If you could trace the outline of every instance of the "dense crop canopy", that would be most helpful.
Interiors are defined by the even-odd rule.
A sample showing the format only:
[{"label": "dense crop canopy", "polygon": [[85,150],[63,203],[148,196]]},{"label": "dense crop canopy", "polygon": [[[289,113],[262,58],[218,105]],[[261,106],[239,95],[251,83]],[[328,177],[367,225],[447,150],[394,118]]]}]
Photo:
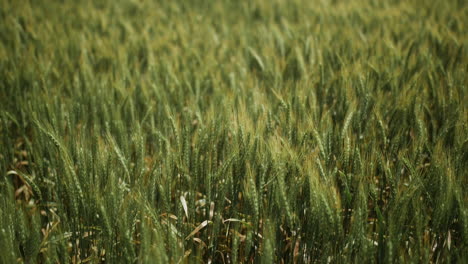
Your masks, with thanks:
[{"label": "dense crop canopy", "polygon": [[216,1],[84,0],[1,0],[0,5],[0,263],[358,263],[462,263],[468,260],[468,6],[465,1],[449,0],[320,0],[220,0]]}]

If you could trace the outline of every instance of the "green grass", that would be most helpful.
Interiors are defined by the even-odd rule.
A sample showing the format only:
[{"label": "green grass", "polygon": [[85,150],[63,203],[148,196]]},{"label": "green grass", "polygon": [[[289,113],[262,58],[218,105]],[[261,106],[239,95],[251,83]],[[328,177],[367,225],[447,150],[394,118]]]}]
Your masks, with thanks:
[{"label": "green grass", "polygon": [[0,263],[404,263],[463,263],[468,261],[468,34],[468,6],[464,1],[448,0],[323,1],[293,0],[218,1],[54,0],[49,1],[2,0],[0,10]]}]

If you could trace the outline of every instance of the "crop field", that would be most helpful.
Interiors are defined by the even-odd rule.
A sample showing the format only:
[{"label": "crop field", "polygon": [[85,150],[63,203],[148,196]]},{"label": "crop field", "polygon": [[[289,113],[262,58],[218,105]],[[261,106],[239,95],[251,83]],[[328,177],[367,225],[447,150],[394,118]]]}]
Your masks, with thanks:
[{"label": "crop field", "polygon": [[462,0],[217,0],[158,1],[154,0],[0,0],[0,263],[462,263],[468,263],[468,4]]}]

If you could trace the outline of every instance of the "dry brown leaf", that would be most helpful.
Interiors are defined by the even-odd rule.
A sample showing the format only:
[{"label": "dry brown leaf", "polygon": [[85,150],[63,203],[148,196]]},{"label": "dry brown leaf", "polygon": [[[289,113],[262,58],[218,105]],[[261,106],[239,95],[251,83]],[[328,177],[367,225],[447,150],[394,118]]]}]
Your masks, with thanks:
[{"label": "dry brown leaf", "polygon": [[204,221],[191,232],[186,238],[187,241],[190,237],[192,237],[193,236],[206,226],[212,221],[206,220]]}]

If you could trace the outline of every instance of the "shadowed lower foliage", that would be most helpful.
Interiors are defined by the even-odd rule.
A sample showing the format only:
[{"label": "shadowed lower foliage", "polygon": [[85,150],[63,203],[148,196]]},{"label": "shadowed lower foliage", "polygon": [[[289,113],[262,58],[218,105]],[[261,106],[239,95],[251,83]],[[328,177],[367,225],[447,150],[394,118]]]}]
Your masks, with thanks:
[{"label": "shadowed lower foliage", "polygon": [[156,1],[116,0],[50,1],[0,0],[0,263],[398,263],[463,263],[468,260],[468,88],[468,38],[467,31],[468,5],[463,1],[384,0],[330,1],[282,0],[228,1]]}]

